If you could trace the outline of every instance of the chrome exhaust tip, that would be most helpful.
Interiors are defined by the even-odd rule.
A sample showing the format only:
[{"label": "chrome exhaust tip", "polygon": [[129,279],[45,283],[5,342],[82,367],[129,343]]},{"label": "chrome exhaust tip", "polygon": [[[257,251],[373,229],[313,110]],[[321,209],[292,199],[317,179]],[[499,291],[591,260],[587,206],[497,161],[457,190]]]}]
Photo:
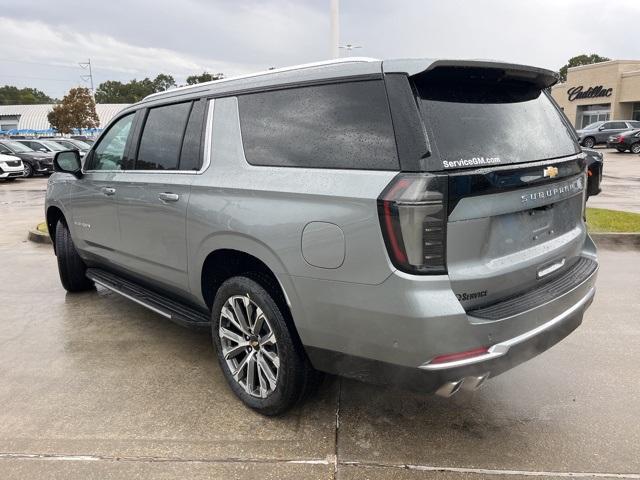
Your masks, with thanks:
[{"label": "chrome exhaust tip", "polygon": [[447,382],[442,385],[435,393],[439,396],[447,398],[450,397],[459,391],[463,384],[465,379],[459,379],[461,380]]},{"label": "chrome exhaust tip", "polygon": [[490,371],[483,374],[484,375],[469,377],[465,377],[463,382],[462,388],[467,391],[474,391],[480,388],[486,381],[489,377]]}]

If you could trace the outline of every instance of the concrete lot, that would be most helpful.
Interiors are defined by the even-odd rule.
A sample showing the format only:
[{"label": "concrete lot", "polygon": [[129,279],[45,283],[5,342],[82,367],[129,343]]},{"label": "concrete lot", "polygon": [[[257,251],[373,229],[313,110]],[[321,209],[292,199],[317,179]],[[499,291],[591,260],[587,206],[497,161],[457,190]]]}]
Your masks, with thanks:
[{"label": "concrete lot", "polygon": [[538,478],[592,477],[640,479],[640,385],[637,368],[640,363],[640,251],[602,251],[598,295],[583,324],[573,335],[543,355],[489,382],[482,390],[446,400],[329,378],[318,396],[282,419],[265,419],[244,408],[231,394],[215,362],[209,336],[183,329],[131,302],[103,290],[68,296],[59,284],[52,247],[26,242],[26,231],[41,219],[45,179],[35,179],[0,185],[0,292],[0,479],[258,478],[421,479],[517,479],[534,473]]},{"label": "concrete lot", "polygon": [[626,152],[621,154],[614,149],[604,149],[598,149],[604,153],[603,190],[600,195],[593,197],[589,200],[589,205],[593,207],[628,211],[640,213],[640,156]]}]

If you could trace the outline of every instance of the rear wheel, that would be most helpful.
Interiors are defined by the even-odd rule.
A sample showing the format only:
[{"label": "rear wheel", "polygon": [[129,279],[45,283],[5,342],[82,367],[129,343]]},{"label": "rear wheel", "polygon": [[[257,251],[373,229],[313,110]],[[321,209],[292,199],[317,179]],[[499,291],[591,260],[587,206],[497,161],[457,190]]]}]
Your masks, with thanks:
[{"label": "rear wheel", "polygon": [[626,151],[626,149],[625,148],[617,147],[616,146],[616,150],[621,153],[627,152]]},{"label": "rear wheel", "polygon": [[14,177],[7,177],[9,178],[5,178],[5,182],[11,182],[15,181],[16,178]]},{"label": "rear wheel", "polygon": [[592,137],[588,137],[583,140],[582,145],[587,148],[593,148],[595,144],[595,139]]},{"label": "rear wheel", "polygon": [[59,220],[56,227],[55,234],[55,240],[56,252],[59,274],[62,285],[68,292],[75,292],[84,291],[93,288],[94,284],[91,280],[86,277],[86,266],[80,257],[76,249],[67,226],[62,220]]},{"label": "rear wheel", "polygon": [[631,152],[635,154],[640,154],[640,142],[635,142],[631,147]]},{"label": "rear wheel", "polygon": [[311,366],[298,340],[292,333],[285,318],[286,313],[279,306],[274,292],[247,276],[236,276],[225,281],[218,289],[212,309],[212,334],[217,353],[218,360],[227,381],[233,391],[245,405],[265,415],[277,415],[285,412],[298,402],[313,385],[317,374]]},{"label": "rear wheel", "polygon": [[24,165],[24,172],[23,176],[28,178],[33,177],[34,173],[33,166],[32,168],[31,164],[25,162]]}]

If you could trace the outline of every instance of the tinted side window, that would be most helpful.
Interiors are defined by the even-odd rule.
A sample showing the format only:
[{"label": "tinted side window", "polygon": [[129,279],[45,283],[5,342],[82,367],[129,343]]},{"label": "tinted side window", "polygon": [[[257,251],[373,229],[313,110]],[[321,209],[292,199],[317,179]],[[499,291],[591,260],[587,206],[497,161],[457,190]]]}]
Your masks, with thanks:
[{"label": "tinted side window", "polygon": [[10,150],[2,145],[0,145],[0,153],[5,154],[11,155],[12,154],[11,150]]},{"label": "tinted side window", "polygon": [[192,102],[182,103],[152,108],[148,112],[141,137],[135,166],[135,170],[176,170],[178,166],[183,137]]},{"label": "tinted side window", "polygon": [[201,166],[200,146],[204,122],[204,118],[207,102],[205,101],[197,101],[193,105],[185,133],[181,153],[179,166],[180,170],[199,170]]},{"label": "tinted side window", "polygon": [[125,116],[120,119],[110,127],[108,131],[102,136],[98,144],[95,148],[87,170],[123,170],[124,154],[127,141],[130,132],[134,113]]},{"label": "tinted side window", "polygon": [[631,121],[633,122],[628,122],[632,128],[640,128],[640,121]]},{"label": "tinted side window", "polygon": [[627,127],[626,123],[624,122],[610,122],[606,128],[613,129],[626,129]]},{"label": "tinted side window", "polygon": [[243,95],[238,97],[241,127],[245,153],[248,162],[254,165],[321,168],[399,170],[395,141],[384,84],[381,80],[376,80],[301,87],[283,90]]}]

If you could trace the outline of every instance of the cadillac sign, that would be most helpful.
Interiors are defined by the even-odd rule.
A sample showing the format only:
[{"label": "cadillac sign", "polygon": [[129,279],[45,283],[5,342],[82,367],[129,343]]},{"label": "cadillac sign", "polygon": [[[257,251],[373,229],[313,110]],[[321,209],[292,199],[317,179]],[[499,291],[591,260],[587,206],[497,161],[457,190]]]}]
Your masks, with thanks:
[{"label": "cadillac sign", "polygon": [[600,86],[590,87],[585,91],[583,86],[576,86],[571,88],[567,90],[568,98],[569,101],[573,101],[579,99],[593,98],[602,97],[611,97],[613,88],[604,88],[601,84]]}]

